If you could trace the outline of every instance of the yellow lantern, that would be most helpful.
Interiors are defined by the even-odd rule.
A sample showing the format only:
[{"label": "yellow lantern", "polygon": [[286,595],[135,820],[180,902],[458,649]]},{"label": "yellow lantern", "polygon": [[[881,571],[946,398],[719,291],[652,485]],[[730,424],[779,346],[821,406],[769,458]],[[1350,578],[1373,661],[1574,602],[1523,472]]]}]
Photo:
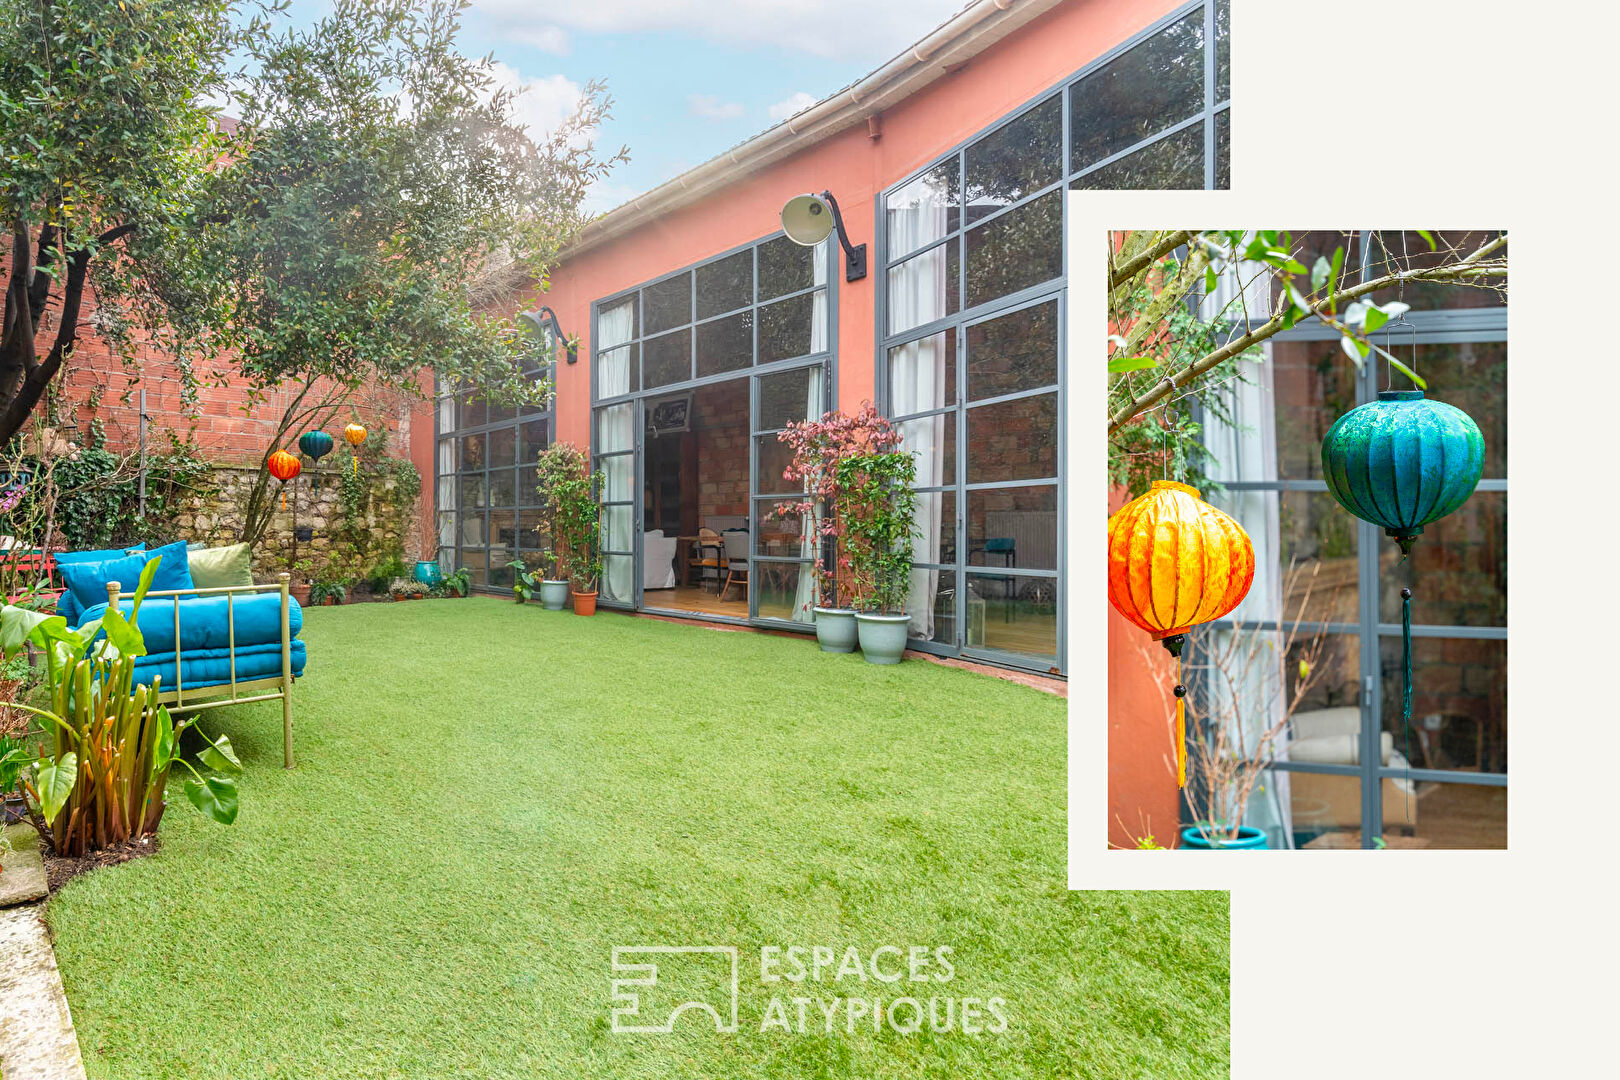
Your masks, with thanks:
[{"label": "yellow lantern", "polygon": [[1185,787],[1185,689],[1180,676],[1181,653],[1187,632],[1195,625],[1217,619],[1235,609],[1248,592],[1256,572],[1252,540],[1235,520],[1201,500],[1198,490],[1175,481],[1159,480],[1142,496],[1124,505],[1108,522],[1108,593],[1111,604],[1129,621],[1153,635],[1178,661],[1176,727],[1178,785]]},{"label": "yellow lantern", "polygon": [[353,449],[353,467],[356,474],[358,470],[358,449],[367,437],[367,429],[358,423],[351,423],[344,428],[344,437]]}]

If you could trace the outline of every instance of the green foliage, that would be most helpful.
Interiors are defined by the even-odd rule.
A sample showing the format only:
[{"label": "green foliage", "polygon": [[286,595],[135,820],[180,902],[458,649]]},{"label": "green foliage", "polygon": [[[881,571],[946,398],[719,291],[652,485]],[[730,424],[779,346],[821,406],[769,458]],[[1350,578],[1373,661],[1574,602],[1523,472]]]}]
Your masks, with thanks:
[{"label": "green foliage", "polygon": [[458,567],[455,571],[444,576],[440,586],[451,594],[458,597],[465,597],[471,592],[471,571],[465,567]]},{"label": "green foliage", "polygon": [[897,450],[845,457],[836,463],[838,515],[844,531],[840,560],[851,581],[852,604],[857,610],[896,613],[903,611],[909,596],[914,540],[916,536],[914,483],[916,468],[915,456],[910,452]]},{"label": "green foliage", "polygon": [[[135,618],[160,561],[148,560],[131,600],[130,615],[111,607],[102,618],[71,630],[63,617],[0,605],[0,655],[9,660],[28,643],[43,651],[45,706],[13,705],[43,722],[39,756],[18,771],[38,831],[58,854],[73,856],[155,833],[165,808],[164,794],[171,767],[177,762],[193,774],[186,786],[189,799],[216,820],[228,825],[236,816],[237,798],[234,777],[242,768],[226,737],[208,741],[200,763],[222,775],[205,775],[175,753],[181,731],[195,726],[194,718],[175,723],[166,707],[156,703],[162,680],[146,685],[133,685],[134,660],[147,652]],[[192,792],[195,783],[206,797]]]},{"label": "green foliage", "polygon": [[380,596],[388,592],[390,583],[395,579],[403,577],[408,573],[402,557],[398,555],[390,555],[374,565],[367,574],[366,579],[368,587],[372,593]]},{"label": "green foliage", "polygon": [[310,604],[319,605],[329,598],[336,604],[342,604],[347,596],[349,582],[339,579],[318,577],[310,586]]},{"label": "green foliage", "polygon": [[520,559],[513,559],[506,566],[513,571],[513,584],[512,589],[515,603],[524,603],[531,599],[538,587],[539,581],[528,569],[525,563]]},{"label": "green foliage", "polygon": [[[21,247],[12,265],[14,300],[27,293],[27,303],[7,302],[6,333],[0,341],[0,446],[8,442],[44,398],[80,331],[80,302],[90,286],[96,294],[96,332],[129,361],[137,339],[163,349],[177,359],[186,390],[194,389],[190,360],[208,351],[222,311],[214,272],[197,247],[199,194],[222,148],[207,101],[222,96],[225,60],[254,24],[234,27],[232,0],[0,0],[0,217]],[[41,316],[52,303],[63,313],[48,333]]]},{"label": "green foliage", "polygon": [[174,522],[184,503],[209,488],[211,468],[193,444],[170,432],[168,449],[147,455],[146,514],[141,515],[138,461],[100,449],[82,449],[73,457],[58,457],[46,463],[24,458],[21,463],[36,469],[36,480],[28,486],[14,519],[29,523],[37,534],[24,537],[33,546],[46,546],[45,527],[50,522],[67,550],[93,549],[173,540]]},{"label": "green foliage", "polygon": [[548,532],[551,544],[549,565],[555,565],[557,574],[568,577],[573,591],[583,593],[594,591],[602,569],[600,546],[600,472],[591,472],[585,452],[567,443],[554,443],[538,455],[538,490],[543,508],[543,528]]}]

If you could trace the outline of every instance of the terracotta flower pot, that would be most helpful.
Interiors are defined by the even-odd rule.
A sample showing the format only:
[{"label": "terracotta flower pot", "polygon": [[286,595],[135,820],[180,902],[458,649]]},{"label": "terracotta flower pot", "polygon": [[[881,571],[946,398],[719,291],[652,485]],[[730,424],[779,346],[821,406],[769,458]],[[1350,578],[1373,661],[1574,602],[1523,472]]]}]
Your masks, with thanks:
[{"label": "terracotta flower pot", "polygon": [[595,614],[598,594],[595,590],[584,594],[576,591],[572,592],[575,614],[588,616]]},{"label": "terracotta flower pot", "polygon": [[321,602],[321,606],[334,606],[336,603],[336,599],[331,596],[324,596]]},{"label": "terracotta flower pot", "polygon": [[308,606],[311,587],[307,582],[303,584],[290,584],[289,589],[290,593],[300,606]]}]

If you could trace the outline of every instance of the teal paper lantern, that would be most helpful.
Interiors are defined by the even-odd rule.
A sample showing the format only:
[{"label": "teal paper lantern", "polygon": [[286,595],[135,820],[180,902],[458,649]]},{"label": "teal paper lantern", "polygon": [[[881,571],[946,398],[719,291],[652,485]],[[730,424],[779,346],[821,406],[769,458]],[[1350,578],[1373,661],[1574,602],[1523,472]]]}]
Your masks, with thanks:
[{"label": "teal paper lantern", "polygon": [[303,433],[299,440],[300,450],[313,461],[318,463],[320,458],[332,451],[334,444],[334,439],[328,434],[318,429]]},{"label": "teal paper lantern", "polygon": [[1479,428],[1464,411],[1445,403],[1426,399],[1421,390],[1383,390],[1376,401],[1357,406],[1339,418],[1325,435],[1321,452],[1324,477],[1334,499],[1350,514],[1384,528],[1407,555],[1424,526],[1457,510],[1472,494],[1483,472],[1484,444]]}]

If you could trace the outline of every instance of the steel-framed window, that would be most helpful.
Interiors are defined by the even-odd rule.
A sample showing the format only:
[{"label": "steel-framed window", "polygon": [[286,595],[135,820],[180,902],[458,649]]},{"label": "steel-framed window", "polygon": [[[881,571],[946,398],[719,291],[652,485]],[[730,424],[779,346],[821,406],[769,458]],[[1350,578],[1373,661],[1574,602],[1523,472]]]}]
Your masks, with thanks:
[{"label": "steel-framed window", "polygon": [[[1353,621],[1295,621],[1285,613],[1285,621],[1224,619],[1210,624],[1210,630],[1244,629],[1266,631],[1294,628],[1305,634],[1321,633],[1355,639],[1358,662],[1358,703],[1361,713],[1356,765],[1279,760],[1266,762],[1267,767],[1283,772],[1347,776],[1359,778],[1361,847],[1376,848],[1384,833],[1383,783],[1388,780],[1496,787],[1507,786],[1507,769],[1473,771],[1384,765],[1381,743],[1392,693],[1398,697],[1398,654],[1401,630],[1397,615],[1382,609],[1384,574],[1378,558],[1392,543],[1377,526],[1363,521],[1353,522],[1357,577],[1357,618]],[[1489,304],[1477,307],[1433,308],[1408,312],[1404,323],[1381,330],[1373,339],[1398,355],[1415,344],[1420,375],[1425,347],[1453,345],[1501,345],[1505,365],[1508,307]],[[1412,627],[1415,652],[1444,641],[1503,642],[1503,671],[1508,634],[1505,613],[1498,624],[1463,624],[1415,621]],[[1280,477],[1274,467],[1270,480],[1222,480],[1226,492],[1276,492],[1280,501],[1286,494],[1317,494],[1329,500],[1325,480]],[[1353,379],[1355,405],[1375,400],[1380,388],[1407,389],[1412,384],[1384,364],[1370,362]],[[1507,498],[1506,451],[1492,452],[1487,435],[1487,470],[1476,489],[1475,498]],[[1313,319],[1272,338],[1274,345],[1317,342],[1336,350],[1339,333]],[[1193,694],[1203,693],[1204,672],[1196,637],[1188,658],[1188,686]],[[1373,231],[1363,230],[1355,236],[1352,259],[1376,242]],[[1424,592],[1419,587],[1414,619],[1424,617]],[[1410,752],[1398,733],[1394,749]],[[1370,265],[1363,259],[1363,281],[1373,274]],[[1394,703],[1394,727],[1399,727],[1399,700]],[[1391,238],[1377,238],[1385,251],[1392,247]],[[1397,665],[1386,672],[1392,649]],[[1423,558],[1421,540],[1412,557]],[[1416,675],[1420,693],[1423,679],[1421,666]],[[1504,729],[1502,753],[1505,761],[1507,735]]]},{"label": "steel-framed window", "polygon": [[[536,456],[554,438],[553,408],[523,410],[486,404],[470,391],[459,391],[436,380],[434,477],[435,535],[438,562],[446,573],[463,565],[474,569],[473,586],[481,591],[511,588],[512,572],[505,564],[515,557],[537,566],[542,540],[532,530],[538,519],[538,499],[534,477]],[[548,363],[525,372],[531,380],[553,377],[554,367]],[[501,447],[497,461],[491,447]]]}]

